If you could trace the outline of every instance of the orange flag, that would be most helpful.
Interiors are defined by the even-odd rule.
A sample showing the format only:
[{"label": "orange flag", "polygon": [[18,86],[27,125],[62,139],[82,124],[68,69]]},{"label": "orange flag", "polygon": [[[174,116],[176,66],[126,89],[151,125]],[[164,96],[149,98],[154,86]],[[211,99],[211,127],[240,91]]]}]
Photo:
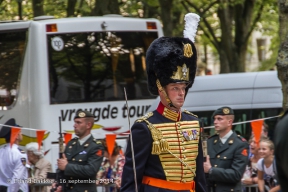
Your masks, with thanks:
[{"label": "orange flag", "polygon": [[72,137],[72,134],[70,133],[64,133],[64,139],[66,146],[67,144],[71,139]]},{"label": "orange flag", "polygon": [[38,150],[40,150],[40,146],[41,148],[43,137],[44,139],[45,130],[38,130],[36,131],[38,146]]},{"label": "orange flag", "polygon": [[259,145],[260,138],[261,136],[262,128],[264,120],[262,119],[260,120],[251,122],[252,130],[254,134],[255,141],[257,144],[258,147]]},{"label": "orange flag", "polygon": [[115,145],[116,135],[117,134],[106,134],[106,139],[107,149],[110,156],[112,156],[113,150]]},{"label": "orange flag", "polygon": [[14,143],[17,137],[21,130],[20,128],[16,127],[11,127],[10,142],[10,146],[11,148]]},{"label": "orange flag", "polygon": [[123,156],[124,154],[121,148],[119,151],[119,154]]}]

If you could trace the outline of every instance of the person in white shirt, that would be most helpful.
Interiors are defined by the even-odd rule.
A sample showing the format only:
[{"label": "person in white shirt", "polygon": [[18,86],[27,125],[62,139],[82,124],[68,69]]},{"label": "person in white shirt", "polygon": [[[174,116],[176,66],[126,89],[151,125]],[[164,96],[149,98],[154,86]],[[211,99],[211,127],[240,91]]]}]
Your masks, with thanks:
[{"label": "person in white shirt", "polygon": [[[259,151],[260,155],[262,158],[258,160],[257,164],[258,174],[258,184],[259,190],[260,192],[264,192],[264,184],[268,185],[270,189],[269,192],[277,192],[280,190],[280,186],[274,181],[277,179],[276,170],[276,166],[274,158],[274,145],[272,141],[268,139],[262,139],[260,142],[260,147]],[[264,175],[265,173],[267,178],[266,178],[264,182]]]},{"label": "person in white shirt", "polygon": [[6,143],[0,150],[0,191],[6,192],[28,192],[28,186],[27,182],[28,174],[26,166],[27,156],[24,151],[18,148],[18,146],[22,139],[21,130],[18,134],[15,141],[11,147],[10,145],[10,141],[11,127],[7,127],[9,126],[20,127],[16,124],[15,119],[12,118],[4,124],[8,126],[3,126],[0,131],[0,138],[5,138]]}]

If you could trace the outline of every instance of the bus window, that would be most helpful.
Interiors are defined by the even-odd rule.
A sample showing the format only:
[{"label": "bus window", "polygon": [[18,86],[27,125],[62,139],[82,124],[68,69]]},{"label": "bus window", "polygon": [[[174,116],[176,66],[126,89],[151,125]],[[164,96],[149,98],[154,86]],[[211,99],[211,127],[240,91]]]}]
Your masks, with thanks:
[{"label": "bus window", "polygon": [[50,104],[76,103],[89,102],[111,101],[124,100],[124,86],[126,89],[128,100],[145,99],[152,99],[156,97],[149,93],[147,86],[147,81],[145,65],[145,53],[151,42],[158,37],[157,32],[92,32],[61,34],[47,34],[49,64],[50,96]]},{"label": "bus window", "polygon": [[13,102],[16,102],[17,97],[16,97],[19,87],[20,73],[22,66],[23,57],[25,52],[25,47],[27,32],[27,30],[16,30],[12,31],[2,31],[0,34],[0,110],[5,110],[13,108]]}]

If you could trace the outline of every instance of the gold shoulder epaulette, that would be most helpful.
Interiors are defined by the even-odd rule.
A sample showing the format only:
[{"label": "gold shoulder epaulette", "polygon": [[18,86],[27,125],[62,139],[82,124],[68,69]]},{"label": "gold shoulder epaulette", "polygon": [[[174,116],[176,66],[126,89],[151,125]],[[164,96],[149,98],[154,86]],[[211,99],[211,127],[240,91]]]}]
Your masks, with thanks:
[{"label": "gold shoulder epaulette", "polygon": [[247,142],[247,140],[243,137],[241,135],[237,135],[240,140],[244,142]]},{"label": "gold shoulder epaulette", "polygon": [[198,118],[198,116],[185,109],[183,112],[193,116],[197,118]]},{"label": "gold shoulder epaulette", "polygon": [[97,144],[102,144],[102,142],[94,138],[93,141]]},{"label": "gold shoulder epaulette", "polygon": [[136,120],[135,122],[144,122],[142,121],[149,119],[152,115],[153,117],[153,112],[148,112],[148,113]]}]

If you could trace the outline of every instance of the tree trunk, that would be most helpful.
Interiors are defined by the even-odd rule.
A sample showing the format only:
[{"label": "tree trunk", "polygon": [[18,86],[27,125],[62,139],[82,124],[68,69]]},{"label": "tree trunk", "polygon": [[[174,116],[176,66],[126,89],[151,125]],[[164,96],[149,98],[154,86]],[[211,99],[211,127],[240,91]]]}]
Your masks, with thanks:
[{"label": "tree trunk", "polygon": [[43,15],[45,15],[44,13],[43,4],[43,0],[32,0],[32,2],[33,16],[35,17]]},{"label": "tree trunk", "polygon": [[165,36],[172,36],[173,27],[172,16],[172,10],[173,0],[159,0],[159,3],[161,7],[161,19],[163,23],[163,29]]},{"label": "tree trunk", "polygon": [[[220,60],[220,73],[241,72],[245,72],[246,57],[248,42],[248,37],[250,36],[249,31],[251,27],[251,20],[253,12],[254,6],[254,0],[245,1],[243,4],[231,5],[225,4],[225,0],[222,1],[223,5],[218,7],[218,16],[220,21],[221,29],[221,39],[218,47],[216,47],[219,54]],[[235,36],[233,33],[232,26],[235,26]],[[233,20],[235,24],[233,25]]]},{"label": "tree trunk", "polygon": [[221,42],[220,40],[219,46],[217,50],[219,54],[220,60],[220,73],[227,73],[231,72],[230,65],[231,61],[235,62],[237,60],[233,60],[233,55],[236,54],[235,51],[232,33],[232,16],[229,7],[224,7],[220,6],[218,10],[218,16],[220,21],[221,33]]},{"label": "tree trunk", "polygon": [[287,104],[288,96],[288,22],[287,24],[288,18],[288,3],[284,0],[278,0],[279,12],[279,27],[280,45],[278,53],[277,63],[276,64],[278,73],[278,77],[281,82],[282,86],[283,100],[283,109],[284,111],[288,109],[288,102]]},{"label": "tree trunk", "polygon": [[95,2],[95,6],[91,13],[91,15],[101,16],[107,14],[120,14],[120,10],[118,1],[116,0],[98,0]]},{"label": "tree trunk", "polygon": [[74,17],[75,15],[75,8],[77,1],[78,0],[68,0],[67,11],[67,17]]},{"label": "tree trunk", "polygon": [[22,0],[17,0],[18,6],[18,12],[19,20],[22,20]]}]

